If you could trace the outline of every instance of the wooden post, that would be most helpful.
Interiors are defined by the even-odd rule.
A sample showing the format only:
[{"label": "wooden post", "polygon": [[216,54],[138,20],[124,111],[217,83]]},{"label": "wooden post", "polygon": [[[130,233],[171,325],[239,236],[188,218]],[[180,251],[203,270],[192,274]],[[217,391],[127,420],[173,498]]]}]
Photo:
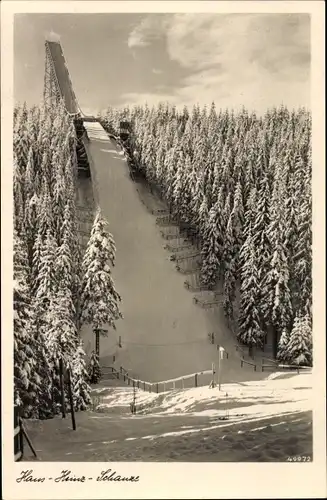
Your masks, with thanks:
[{"label": "wooden post", "polygon": [[23,445],[23,438],[24,436],[34,456],[37,458],[37,455],[35,450],[23,424],[22,420],[20,417],[20,422],[21,434],[22,438],[21,439],[22,447]]},{"label": "wooden post", "polygon": [[175,391],[176,386],[175,381],[173,381],[173,388]]},{"label": "wooden post", "polygon": [[159,393],[159,384],[157,383],[156,385],[157,393]]},{"label": "wooden post", "polygon": [[218,385],[219,391],[221,388],[221,358],[220,347],[221,346],[217,345],[218,355]]},{"label": "wooden post", "polygon": [[214,388],[215,386],[215,365],[216,364],[212,363],[212,382]]},{"label": "wooden post", "polygon": [[143,385],[144,387],[144,392],[146,389],[146,385],[145,381]]},{"label": "wooden post", "polygon": [[272,334],[273,352],[273,358],[275,359],[277,358],[278,348],[278,336],[277,332],[275,328],[272,329]]},{"label": "wooden post", "polygon": [[23,437],[24,437],[22,425],[21,419],[19,416],[18,420],[20,428],[19,437],[19,446],[21,453],[21,457],[23,457],[24,451],[24,441]]},{"label": "wooden post", "polygon": [[21,435],[22,433],[20,424],[19,407],[15,403],[14,408],[14,461],[18,461],[22,459],[22,449],[21,447],[22,443],[22,439]]},{"label": "wooden post", "polygon": [[149,387],[149,392],[152,393],[152,384],[150,384]]},{"label": "wooden post", "polygon": [[75,415],[73,399],[71,384],[71,377],[70,368],[68,368],[67,371],[68,390],[69,394],[69,398],[71,410],[71,414],[72,426],[73,430],[76,430],[76,426]]},{"label": "wooden post", "polygon": [[119,348],[122,348],[121,336],[119,336],[119,340],[118,344]]},{"label": "wooden post", "polygon": [[184,389],[184,378],[182,378],[182,389]]},{"label": "wooden post", "polygon": [[98,329],[96,329],[94,330],[95,334],[95,340],[96,354],[99,358],[100,356],[100,334]]},{"label": "wooden post", "polygon": [[62,418],[64,418],[66,417],[65,406],[65,402],[64,383],[63,368],[63,364],[62,357],[59,362],[59,375],[60,381],[61,399],[61,404],[62,414]]},{"label": "wooden post", "polygon": [[195,387],[199,386],[198,385],[198,374],[195,374]]},{"label": "wooden post", "polygon": [[54,379],[53,370],[52,372],[51,379],[52,379],[51,396],[51,401],[52,411],[54,411],[55,404],[54,393]]},{"label": "wooden post", "polygon": [[164,382],[163,387],[163,392],[165,392],[165,388],[166,384]]}]

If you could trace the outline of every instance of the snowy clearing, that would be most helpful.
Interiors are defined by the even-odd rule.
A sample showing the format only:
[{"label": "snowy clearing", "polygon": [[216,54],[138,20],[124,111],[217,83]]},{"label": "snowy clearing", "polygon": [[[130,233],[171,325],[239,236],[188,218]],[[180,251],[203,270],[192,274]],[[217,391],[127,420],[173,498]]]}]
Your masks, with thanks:
[{"label": "snowy clearing", "polygon": [[289,456],[298,455],[307,456],[310,461],[312,454],[311,375],[295,375],[287,379],[276,379],[244,384],[226,384],[224,390],[201,388],[174,391],[161,394],[151,394],[138,390],[136,395],[137,415],[130,415],[130,404],[133,399],[133,389],[126,387],[100,387],[92,389],[96,411],[77,413],[77,432],[71,430],[69,416],[65,419],[57,418],[47,421],[26,421],[28,430],[42,460],[61,461],[134,461],[285,461]]}]

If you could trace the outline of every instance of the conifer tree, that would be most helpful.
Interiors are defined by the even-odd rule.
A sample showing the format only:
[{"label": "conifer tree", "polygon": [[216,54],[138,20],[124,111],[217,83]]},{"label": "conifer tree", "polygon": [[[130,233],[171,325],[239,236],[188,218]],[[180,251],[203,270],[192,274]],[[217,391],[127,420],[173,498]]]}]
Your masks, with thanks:
[{"label": "conifer tree", "polygon": [[35,331],[33,321],[33,316],[34,312],[31,299],[31,292],[29,284],[29,276],[27,253],[27,248],[15,232],[14,239],[14,293],[13,297],[14,313],[14,382],[15,404],[22,406],[24,416],[31,416],[36,415],[32,408],[38,405],[38,397],[40,381],[36,359],[37,344],[35,336]]},{"label": "conifer tree", "polygon": [[289,286],[289,273],[286,247],[285,242],[285,218],[284,206],[285,200],[285,186],[279,166],[277,163],[275,174],[274,189],[271,201],[270,212],[270,221],[267,233],[270,242],[271,254],[269,261],[269,267],[262,281],[262,290],[261,307],[262,320],[267,326],[270,325],[274,328],[274,350],[277,346],[277,340],[284,328],[289,328],[292,318],[292,307]]},{"label": "conifer tree", "polygon": [[289,354],[287,351],[287,346],[289,342],[290,336],[290,332],[289,334],[288,330],[284,329],[281,334],[278,345],[277,359],[280,361],[285,362],[289,361]]},{"label": "conifer tree", "polygon": [[56,247],[56,243],[49,230],[47,232],[46,237],[40,249],[40,259],[37,276],[34,284],[36,292],[35,296],[42,303],[48,304],[57,290],[56,274],[55,267],[55,261],[57,248]]},{"label": "conifer tree", "polygon": [[[80,374],[77,382],[80,388],[76,393],[80,400],[79,407],[88,402],[88,386],[80,377],[87,376],[85,362],[81,356],[77,331],[75,306],[77,302],[79,283],[78,277],[80,264],[75,205],[76,160],[74,139],[75,133],[73,122],[61,104],[57,106],[38,107],[28,110],[25,105],[16,109],[14,115],[14,225],[16,229],[15,240],[14,273],[15,283],[14,290],[15,394],[16,400],[22,403],[24,416],[44,418],[57,413],[59,406],[59,396],[58,359],[63,359],[68,365],[75,358],[76,369]],[[80,352],[81,359],[76,358],[76,352]]]},{"label": "conifer tree", "polygon": [[77,334],[76,325],[74,321],[75,313],[71,293],[67,287],[62,283],[55,295],[52,297],[45,315],[45,320],[46,324],[45,331],[45,344],[48,354],[49,359],[56,365],[62,360],[67,364],[69,362],[77,348]]},{"label": "conifer tree", "polygon": [[110,268],[114,265],[116,249],[112,235],[106,231],[106,227],[107,223],[102,216],[100,210],[98,210],[92,228],[91,234],[83,261],[83,274],[81,288],[81,322],[91,324],[97,340],[97,355],[99,355],[98,347],[99,337],[99,333],[106,324],[115,329],[115,324],[118,319],[123,317],[119,307],[121,298],[115,287]]},{"label": "conifer tree", "polygon": [[220,268],[222,263],[223,243],[222,237],[221,216],[219,212],[219,202],[217,202],[211,209],[209,213],[208,220],[203,239],[204,240],[201,252],[202,258],[201,279],[202,283],[210,289],[214,289],[218,280]]},{"label": "conifer tree", "polygon": [[88,377],[91,384],[97,384],[101,378],[101,370],[100,366],[99,357],[95,351],[93,350],[90,357],[88,368]]},{"label": "conifer tree", "polygon": [[293,327],[291,331],[289,341],[285,347],[285,351],[287,359],[292,363],[300,365],[311,366],[312,364],[312,331],[309,316],[305,315],[306,316],[296,316],[294,322]]},{"label": "conifer tree", "polygon": [[257,268],[257,257],[253,239],[252,228],[250,226],[247,238],[241,250],[243,264],[241,272],[241,290],[239,319],[238,321],[239,325],[238,338],[241,342],[252,347],[255,346],[262,346],[264,334],[262,330],[258,308],[258,300],[260,295],[258,269]]},{"label": "conifer tree", "polygon": [[90,394],[91,389],[88,383],[88,373],[85,360],[85,353],[83,349],[83,346],[80,340],[71,359],[68,366],[71,367],[72,378],[71,378],[73,397],[74,406],[76,411],[82,411],[87,409],[91,403],[91,399]]}]

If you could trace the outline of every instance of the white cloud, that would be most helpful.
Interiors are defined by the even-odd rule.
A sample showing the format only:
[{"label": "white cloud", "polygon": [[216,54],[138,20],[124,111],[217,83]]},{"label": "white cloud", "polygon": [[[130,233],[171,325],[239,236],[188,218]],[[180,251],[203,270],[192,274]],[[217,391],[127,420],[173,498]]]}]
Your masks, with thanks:
[{"label": "white cloud", "polygon": [[129,48],[144,47],[150,45],[151,41],[152,40],[161,36],[168,18],[164,15],[148,15],[133,29],[128,38],[127,44]]},{"label": "white cloud", "polygon": [[155,68],[152,69],[152,73],[153,73],[158,75],[163,73],[163,71],[159,69]]},{"label": "white cloud", "polygon": [[165,37],[169,58],[189,71],[190,75],[177,85],[173,94],[173,100],[181,103],[190,104],[195,102],[206,103],[215,100],[218,106],[238,107],[243,105],[263,112],[267,107],[283,103],[291,107],[302,105],[310,106],[310,25],[309,16],[298,14],[287,15],[275,14],[216,15],[198,14],[177,14],[163,16],[155,15],[147,16],[132,32],[129,41],[131,47],[150,45],[154,37]]}]

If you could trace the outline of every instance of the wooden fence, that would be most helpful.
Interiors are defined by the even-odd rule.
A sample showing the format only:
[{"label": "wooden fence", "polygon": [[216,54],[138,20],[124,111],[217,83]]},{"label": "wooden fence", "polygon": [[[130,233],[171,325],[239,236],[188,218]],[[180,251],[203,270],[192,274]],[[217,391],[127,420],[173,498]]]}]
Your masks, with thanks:
[{"label": "wooden fence", "polygon": [[14,407],[14,461],[16,462],[22,460],[24,455],[24,437],[29,446],[35,458],[37,458],[37,454],[27,433],[23,423],[23,418],[22,420],[19,406],[15,404]]},{"label": "wooden fence", "polygon": [[184,389],[209,385],[215,375],[215,369],[206,370],[171,379],[152,383],[150,382],[141,380],[131,377],[125,369],[121,366],[119,371],[112,367],[101,367],[102,377],[109,379],[116,379],[124,381],[128,386],[132,386],[151,393],[158,393],[179,388]]},{"label": "wooden fence", "polygon": [[20,461],[23,457],[24,446],[23,439],[23,435],[21,425],[20,411],[18,406],[14,404],[14,460],[16,461]]}]

